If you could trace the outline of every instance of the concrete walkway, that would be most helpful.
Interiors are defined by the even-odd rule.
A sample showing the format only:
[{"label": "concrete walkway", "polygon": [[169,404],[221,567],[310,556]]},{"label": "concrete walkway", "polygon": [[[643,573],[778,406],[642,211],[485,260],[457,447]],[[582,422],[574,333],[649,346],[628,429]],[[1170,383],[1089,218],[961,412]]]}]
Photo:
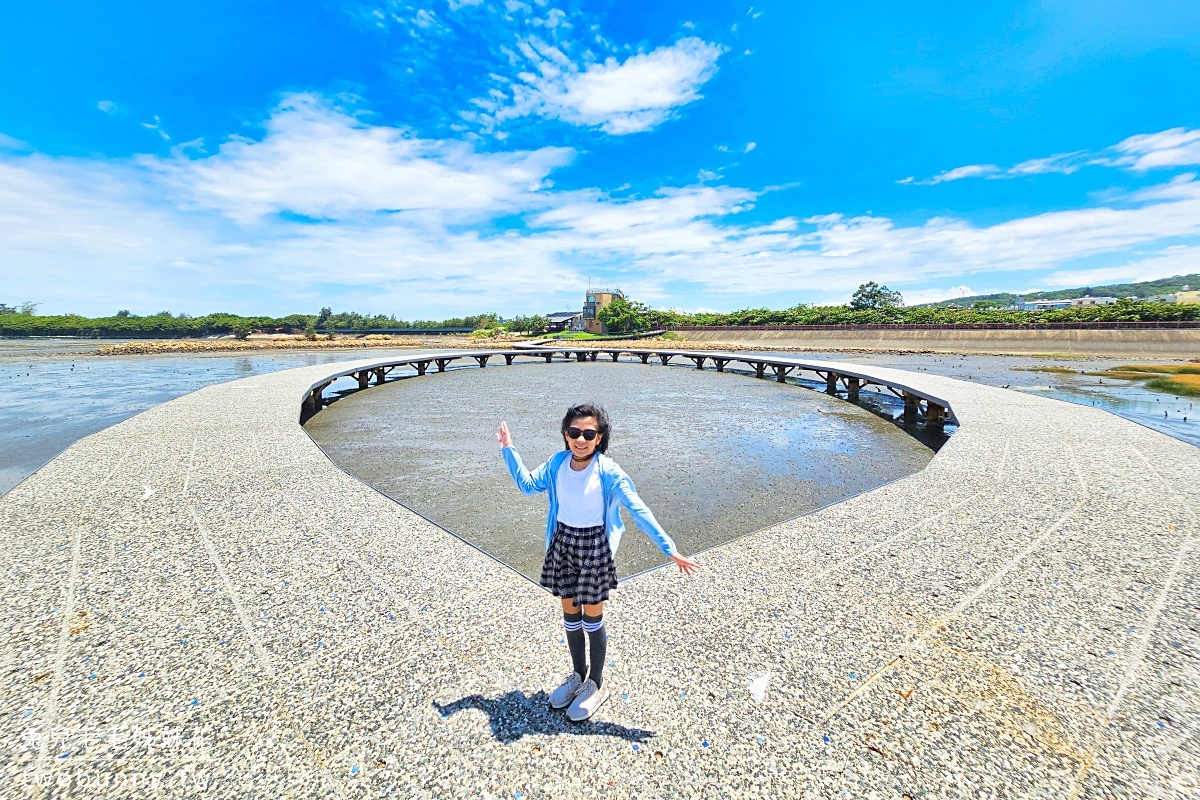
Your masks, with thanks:
[{"label": "concrete walkway", "polygon": [[[0,710],[0,797],[659,797],[1195,797],[1200,791],[1200,573],[1196,545],[1200,450],[1101,411],[935,376],[844,364],[845,369],[910,386],[948,401],[961,427],[925,470],[909,478],[701,554],[702,572],[689,580],[663,568],[620,586],[609,609],[611,698],[591,725],[574,726],[546,708],[546,695],[569,667],[556,601],[524,578],[349,477],[326,459],[296,422],[307,389],[364,361],[291,370],[208,387],[87,437],[0,500],[3,635]],[[452,403],[454,370],[418,379],[444,381]]]}]

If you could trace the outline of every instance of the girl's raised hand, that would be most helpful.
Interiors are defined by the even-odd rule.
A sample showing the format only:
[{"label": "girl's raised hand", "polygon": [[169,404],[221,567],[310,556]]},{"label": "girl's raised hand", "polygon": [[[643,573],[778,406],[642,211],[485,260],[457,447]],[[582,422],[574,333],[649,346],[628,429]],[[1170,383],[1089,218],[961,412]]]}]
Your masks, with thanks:
[{"label": "girl's raised hand", "polygon": [[682,573],[689,576],[700,570],[700,565],[696,562],[679,553],[670,557],[676,563]]},{"label": "girl's raised hand", "polygon": [[497,440],[501,448],[510,447],[512,446],[512,438],[507,425],[503,420],[500,424],[497,436]]}]

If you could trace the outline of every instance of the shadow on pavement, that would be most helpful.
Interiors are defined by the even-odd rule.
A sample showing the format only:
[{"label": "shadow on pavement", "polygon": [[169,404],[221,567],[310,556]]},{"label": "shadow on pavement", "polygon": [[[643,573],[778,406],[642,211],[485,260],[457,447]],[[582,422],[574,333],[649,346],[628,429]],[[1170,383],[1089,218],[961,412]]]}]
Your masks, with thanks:
[{"label": "shadow on pavement", "polygon": [[444,718],[464,709],[479,709],[488,715],[492,735],[502,743],[512,743],[527,735],[590,735],[611,736],[634,742],[645,742],[654,737],[654,732],[605,722],[574,723],[567,719],[564,711],[549,709],[547,692],[542,691],[529,696],[515,690],[494,698],[489,698],[476,694],[467,696],[447,704],[432,703],[434,709]]}]

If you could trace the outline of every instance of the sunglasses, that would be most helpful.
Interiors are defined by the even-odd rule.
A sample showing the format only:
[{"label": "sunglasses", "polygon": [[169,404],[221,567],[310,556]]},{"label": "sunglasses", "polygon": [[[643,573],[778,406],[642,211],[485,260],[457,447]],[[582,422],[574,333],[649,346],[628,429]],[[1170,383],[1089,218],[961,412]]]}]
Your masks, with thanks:
[{"label": "sunglasses", "polygon": [[581,436],[588,442],[593,441],[599,435],[599,431],[592,429],[581,429],[572,426],[567,429],[567,436],[572,440],[577,439]]}]

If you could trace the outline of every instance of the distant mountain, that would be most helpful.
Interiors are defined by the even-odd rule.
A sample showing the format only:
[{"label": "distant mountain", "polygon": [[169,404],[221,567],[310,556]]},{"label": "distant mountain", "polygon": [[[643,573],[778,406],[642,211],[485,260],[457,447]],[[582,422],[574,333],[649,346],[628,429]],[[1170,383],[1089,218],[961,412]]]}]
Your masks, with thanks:
[{"label": "distant mountain", "polygon": [[[1072,299],[1085,296],[1138,297],[1167,294],[1183,291],[1185,286],[1193,290],[1200,290],[1200,272],[1151,281],[1125,284],[1116,284],[1049,291],[1031,292],[1020,296],[1026,301]],[[969,307],[979,301],[992,301],[1004,306],[1014,304],[1018,295],[1011,293],[998,293],[965,297],[920,305],[942,307],[956,305]]]}]

